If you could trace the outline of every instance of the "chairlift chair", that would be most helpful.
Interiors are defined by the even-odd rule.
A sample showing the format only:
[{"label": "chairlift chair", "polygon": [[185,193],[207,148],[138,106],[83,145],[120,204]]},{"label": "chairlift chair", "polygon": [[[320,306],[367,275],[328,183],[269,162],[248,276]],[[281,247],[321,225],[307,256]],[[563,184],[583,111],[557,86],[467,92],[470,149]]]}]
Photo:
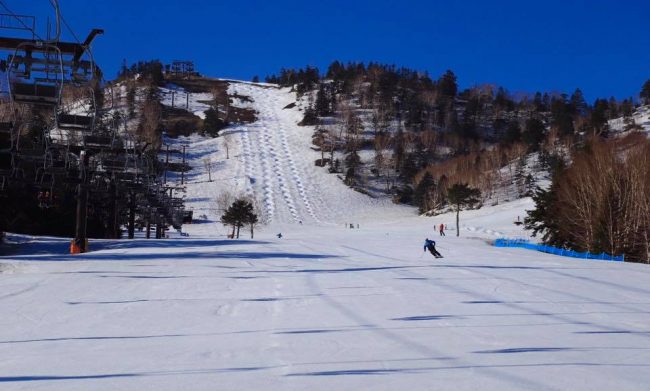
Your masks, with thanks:
[{"label": "chairlift chair", "polygon": [[59,104],[61,95],[64,73],[63,57],[60,49],[54,43],[26,41],[16,45],[14,55],[10,56],[7,75],[10,95],[12,102],[54,107]]},{"label": "chairlift chair", "polygon": [[57,106],[59,99],[59,92],[58,87],[51,85],[46,85],[35,83],[32,84],[28,83],[14,83],[12,90],[12,98],[15,103],[23,103],[36,105],[53,106]]},{"label": "chairlift chair", "polygon": [[95,118],[91,115],[79,115],[73,114],[59,113],[57,116],[57,124],[58,128],[71,131],[86,132],[92,132],[94,122]]},{"label": "chairlift chair", "polygon": [[115,142],[115,138],[111,135],[107,134],[89,134],[83,136],[83,142],[85,147],[91,149],[105,150],[106,149],[114,149],[115,145],[119,145]]}]

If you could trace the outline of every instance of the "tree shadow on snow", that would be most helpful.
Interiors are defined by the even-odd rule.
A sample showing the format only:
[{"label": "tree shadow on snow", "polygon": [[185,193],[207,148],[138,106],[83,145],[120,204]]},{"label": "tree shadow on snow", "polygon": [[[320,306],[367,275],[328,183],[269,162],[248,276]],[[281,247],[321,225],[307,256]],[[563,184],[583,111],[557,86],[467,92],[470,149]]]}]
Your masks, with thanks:
[{"label": "tree shadow on snow", "polygon": [[[251,273],[339,273],[356,272],[377,271],[397,269],[402,269],[414,267],[418,266],[390,266],[388,267],[370,267],[354,268],[332,269],[308,269],[286,270],[258,270],[248,271]],[[336,257],[334,256],[324,256],[327,257]]]},{"label": "tree shadow on snow", "polygon": [[[269,242],[249,240],[204,240],[188,239],[166,240],[148,240],[144,239],[128,240],[120,240],[90,241],[91,252],[73,255],[69,254],[69,239],[59,238],[54,239],[36,240],[23,244],[19,254],[7,258],[12,260],[39,261],[45,262],[56,261],[134,261],[175,260],[179,261],[203,259],[211,260],[228,259],[312,259],[334,258],[334,255],[279,252],[237,251],[226,251],[223,249],[234,245],[243,246],[269,244]],[[170,249],[169,252],[135,253],[122,252],[116,253],[109,250],[129,250],[131,249]]]},{"label": "tree shadow on snow", "polygon": [[0,383],[30,382],[37,381],[77,380],[93,380],[102,379],[121,378],[140,377],[163,376],[192,375],[227,373],[234,372],[243,372],[273,369],[276,367],[268,367],[259,366],[255,367],[240,367],[224,368],[185,370],[152,372],[132,373],[118,373],[104,374],[82,375],[42,375],[20,376],[0,376]]},{"label": "tree shadow on snow", "polygon": [[[109,250],[131,249],[146,248],[158,249],[163,248],[184,248],[189,247],[196,248],[221,247],[237,245],[243,246],[252,245],[269,244],[269,242],[252,240],[231,240],[197,239],[179,238],[164,240],[150,240],[144,239],[129,239],[116,240],[91,239],[89,246],[91,251],[87,253],[73,256],[65,260],[75,260],[91,256],[98,251]],[[56,256],[69,255],[70,247],[70,238],[28,238],[24,237],[13,241],[7,247],[11,250],[6,254],[8,258],[18,259],[34,256],[49,255]],[[35,260],[31,258],[28,260]]]},{"label": "tree shadow on snow", "polygon": [[576,350],[575,348],[559,347],[525,347],[521,348],[511,348],[492,350],[478,351],[472,352],[479,354],[505,354],[520,353],[543,352],[552,352],[567,351]]},{"label": "tree shadow on snow", "polygon": [[333,258],[337,256],[322,254],[308,254],[277,252],[242,252],[234,251],[222,252],[216,249],[213,251],[200,252],[192,251],[187,251],[176,253],[137,253],[133,254],[117,253],[89,253],[73,255],[43,255],[35,257],[29,256],[13,257],[18,260],[22,259],[30,261],[55,262],[56,261],[147,261],[172,260],[177,261],[216,260],[231,259],[229,260],[244,259],[248,260],[263,259],[314,259]]},{"label": "tree shadow on snow", "polygon": [[423,316],[412,316],[410,317],[394,318],[390,320],[403,321],[423,321],[434,320],[449,319],[460,318],[459,316],[451,315],[427,315]]}]

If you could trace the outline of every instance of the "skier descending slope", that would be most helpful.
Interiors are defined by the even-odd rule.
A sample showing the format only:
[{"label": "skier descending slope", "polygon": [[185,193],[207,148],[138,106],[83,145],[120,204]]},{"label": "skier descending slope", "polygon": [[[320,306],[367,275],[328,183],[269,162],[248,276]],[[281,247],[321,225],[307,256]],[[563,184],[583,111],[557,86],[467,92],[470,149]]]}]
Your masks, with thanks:
[{"label": "skier descending slope", "polygon": [[424,251],[426,252],[427,248],[431,254],[436,258],[443,258],[443,256],[436,250],[435,245],[435,241],[427,239],[426,237],[424,244]]}]

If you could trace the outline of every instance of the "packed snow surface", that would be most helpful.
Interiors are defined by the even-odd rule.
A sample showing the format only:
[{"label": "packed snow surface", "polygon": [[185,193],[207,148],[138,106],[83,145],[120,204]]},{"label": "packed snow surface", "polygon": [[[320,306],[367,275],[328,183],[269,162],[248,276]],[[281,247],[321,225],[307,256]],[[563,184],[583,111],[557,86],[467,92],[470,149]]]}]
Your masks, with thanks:
[{"label": "packed snow surface", "polygon": [[[199,218],[196,224],[183,227],[191,236],[159,240],[91,240],[92,253],[67,256],[67,240],[10,235],[8,250],[15,253],[0,258],[0,389],[7,390],[543,390],[647,390],[650,383],[650,270],[644,265],[570,259],[524,250],[491,247],[490,240],[499,237],[521,237],[526,235],[515,223],[533,204],[527,199],[461,213],[460,237],[456,237],[454,214],[419,218],[413,211],[351,191],[332,175],[312,165],[317,152],[308,150],[311,130],[295,126],[301,113],[282,108],[293,100],[289,91],[251,84],[231,84],[231,88],[252,97],[260,121],[231,128],[230,160],[225,158],[224,137],[206,140],[197,136],[173,142],[190,144],[190,163],[196,168],[188,178],[187,199]],[[225,238],[229,230],[218,224],[219,211],[214,201],[225,188],[259,199],[268,224],[257,231],[253,240],[245,230],[240,241]],[[445,258],[436,260],[422,249],[425,236],[434,239]],[[211,183],[203,169],[205,158],[214,162]],[[432,227],[447,224],[447,236],[441,237]]]}]

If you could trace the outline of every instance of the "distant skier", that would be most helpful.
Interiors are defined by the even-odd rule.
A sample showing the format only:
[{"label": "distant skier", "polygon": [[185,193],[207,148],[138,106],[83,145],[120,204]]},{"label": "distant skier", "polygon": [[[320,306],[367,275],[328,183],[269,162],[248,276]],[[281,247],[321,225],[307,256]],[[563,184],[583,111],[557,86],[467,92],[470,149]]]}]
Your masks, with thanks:
[{"label": "distant skier", "polygon": [[441,223],[439,227],[440,236],[446,236],[444,231],[445,229],[445,225]]},{"label": "distant skier", "polygon": [[424,251],[429,250],[430,253],[436,258],[442,258],[443,256],[436,250],[435,245],[435,241],[427,239],[426,237],[424,244]]},{"label": "distant skier", "polygon": [[277,236],[280,240],[282,238],[282,234],[280,233],[278,233]]}]

